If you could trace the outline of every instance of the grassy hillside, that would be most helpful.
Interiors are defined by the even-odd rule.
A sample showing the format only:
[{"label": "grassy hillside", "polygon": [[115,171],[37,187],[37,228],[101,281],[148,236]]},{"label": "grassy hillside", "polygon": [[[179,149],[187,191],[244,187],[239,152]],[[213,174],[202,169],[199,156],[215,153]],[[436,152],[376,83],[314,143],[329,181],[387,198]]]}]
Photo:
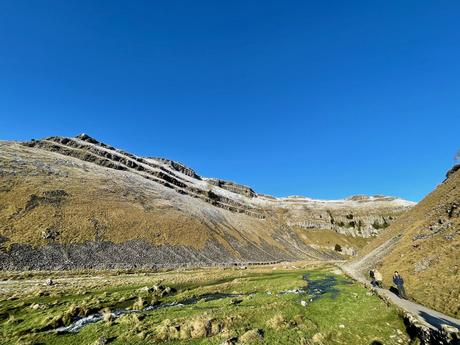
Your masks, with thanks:
[{"label": "grassy hillside", "polygon": [[368,245],[360,252],[361,260],[356,262],[357,266],[364,272],[376,264],[384,276],[384,284],[390,285],[393,272],[397,269],[406,280],[406,288],[410,297],[423,304],[456,317],[460,316],[460,221],[460,170],[451,173],[448,179],[439,185],[417,205],[402,216],[386,230],[383,234]]}]

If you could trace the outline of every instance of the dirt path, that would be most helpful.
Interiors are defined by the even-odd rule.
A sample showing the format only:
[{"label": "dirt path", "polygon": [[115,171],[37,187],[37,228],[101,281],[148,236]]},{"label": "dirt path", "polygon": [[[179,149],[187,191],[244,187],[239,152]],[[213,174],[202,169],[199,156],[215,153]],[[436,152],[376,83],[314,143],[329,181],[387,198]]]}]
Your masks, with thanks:
[{"label": "dirt path", "polygon": [[[397,295],[386,289],[374,288],[377,293],[402,309],[416,317],[422,324],[432,329],[441,330],[443,324],[455,327],[460,330],[460,320],[446,315],[421,305],[411,301],[399,298]],[[354,264],[338,265],[342,270],[356,280],[370,287],[370,282],[360,273],[361,271],[356,269]]]}]

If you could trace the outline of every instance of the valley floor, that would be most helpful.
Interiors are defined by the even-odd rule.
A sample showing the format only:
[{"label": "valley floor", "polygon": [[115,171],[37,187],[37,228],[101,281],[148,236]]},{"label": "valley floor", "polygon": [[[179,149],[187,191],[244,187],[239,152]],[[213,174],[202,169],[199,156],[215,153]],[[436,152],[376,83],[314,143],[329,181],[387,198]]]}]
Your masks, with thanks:
[{"label": "valley floor", "polygon": [[330,266],[295,263],[258,267],[217,268],[155,272],[80,272],[0,273],[0,343],[7,344],[211,344],[409,344],[410,340],[405,330],[405,326],[396,309],[387,305],[378,297]]}]

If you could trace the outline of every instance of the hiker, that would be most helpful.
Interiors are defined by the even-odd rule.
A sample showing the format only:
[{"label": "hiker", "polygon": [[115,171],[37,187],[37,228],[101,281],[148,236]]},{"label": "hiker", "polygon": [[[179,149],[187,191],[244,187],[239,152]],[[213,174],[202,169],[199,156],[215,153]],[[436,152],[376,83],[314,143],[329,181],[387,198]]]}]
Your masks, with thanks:
[{"label": "hiker", "polygon": [[383,286],[382,282],[383,280],[382,274],[378,271],[379,270],[374,269],[374,277],[375,283],[377,287],[382,288]]},{"label": "hiker", "polygon": [[378,286],[377,285],[375,277],[375,270],[373,269],[371,269],[369,273],[369,275],[371,279],[371,285],[374,287]]},{"label": "hiker", "polygon": [[403,278],[399,275],[398,271],[395,271],[393,277],[393,282],[396,286],[397,287],[399,296],[404,299],[407,299],[404,287],[404,282]]},{"label": "hiker", "polygon": [[381,273],[375,269],[371,269],[373,270],[370,270],[369,274],[371,278],[371,285],[374,287],[382,287],[382,278],[383,280]]}]

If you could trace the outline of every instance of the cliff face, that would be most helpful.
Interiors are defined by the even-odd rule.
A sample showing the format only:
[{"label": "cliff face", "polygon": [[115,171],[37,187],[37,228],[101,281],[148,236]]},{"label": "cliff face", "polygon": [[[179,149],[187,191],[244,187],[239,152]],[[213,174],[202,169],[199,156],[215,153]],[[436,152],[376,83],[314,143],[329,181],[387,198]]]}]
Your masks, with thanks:
[{"label": "cliff face", "polygon": [[24,143],[0,141],[0,269],[29,268],[113,267],[196,265],[241,262],[263,262],[300,259],[325,260],[352,253],[390,224],[403,212],[413,206],[410,202],[388,197],[354,197],[346,200],[324,201],[298,197],[276,198],[258,194],[249,187],[226,181],[201,177],[192,169],[180,163],[166,159],[140,157],[115,148],[84,134],[73,138],[55,137]]}]

